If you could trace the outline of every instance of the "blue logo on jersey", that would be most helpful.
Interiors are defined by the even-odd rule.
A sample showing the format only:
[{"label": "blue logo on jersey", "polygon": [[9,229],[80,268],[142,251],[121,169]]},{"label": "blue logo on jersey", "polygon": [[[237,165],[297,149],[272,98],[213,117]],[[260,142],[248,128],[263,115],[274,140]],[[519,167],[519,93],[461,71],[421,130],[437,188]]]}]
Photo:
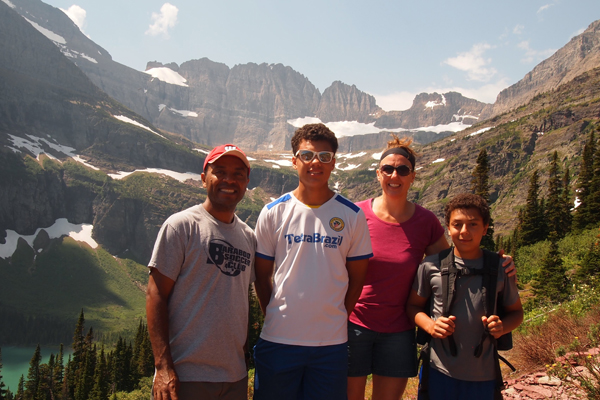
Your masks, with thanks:
[{"label": "blue logo on jersey", "polygon": [[298,235],[292,234],[287,234],[283,236],[286,238],[288,244],[299,243],[323,243],[325,248],[336,248],[341,244],[343,240],[343,236],[334,236],[322,235],[319,233],[312,234],[302,234]]},{"label": "blue logo on jersey", "polygon": [[251,254],[240,249],[234,247],[229,243],[220,239],[212,239],[209,244],[207,264],[215,264],[223,274],[230,276],[237,276],[251,265]]}]

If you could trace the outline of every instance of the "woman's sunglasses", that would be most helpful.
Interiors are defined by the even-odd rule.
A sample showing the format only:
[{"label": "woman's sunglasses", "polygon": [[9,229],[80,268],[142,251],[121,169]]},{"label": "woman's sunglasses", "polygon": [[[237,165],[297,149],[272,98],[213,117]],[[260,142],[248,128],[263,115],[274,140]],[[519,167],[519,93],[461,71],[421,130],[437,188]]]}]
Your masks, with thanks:
[{"label": "woman's sunglasses", "polygon": [[305,150],[298,150],[294,156],[298,158],[302,161],[306,163],[312,162],[316,155],[321,163],[329,163],[333,160],[334,154],[333,152],[327,151],[316,152],[314,151],[303,149]]},{"label": "woman's sunglasses", "polygon": [[379,169],[382,173],[388,176],[391,176],[395,170],[399,176],[407,176],[412,172],[411,168],[405,165],[400,165],[396,167],[390,165],[384,164]]}]

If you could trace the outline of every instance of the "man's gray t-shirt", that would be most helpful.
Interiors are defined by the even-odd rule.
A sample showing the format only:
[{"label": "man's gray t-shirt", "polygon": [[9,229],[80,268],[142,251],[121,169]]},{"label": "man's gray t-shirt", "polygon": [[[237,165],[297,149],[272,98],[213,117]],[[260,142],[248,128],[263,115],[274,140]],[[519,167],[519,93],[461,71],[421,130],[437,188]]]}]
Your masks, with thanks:
[{"label": "man's gray t-shirt", "polygon": [[[495,372],[493,348],[489,339],[485,339],[482,354],[478,358],[474,356],[474,351],[481,340],[484,329],[481,317],[485,315],[481,290],[483,275],[464,275],[456,279],[456,292],[450,314],[456,316],[454,337],[457,347],[457,356],[452,356],[449,349],[448,340],[431,338],[430,368],[431,367],[453,378],[468,381],[486,381],[495,379]],[[434,293],[434,300],[429,314],[435,321],[442,313],[442,280],[440,271],[439,256],[436,254],[425,258],[419,267],[413,286],[419,296],[428,298]],[[503,306],[509,306],[515,304],[519,297],[514,277],[508,279],[503,267],[499,266],[496,293],[503,292]],[[483,258],[472,260],[464,260],[455,256],[455,264],[458,269],[483,269]]]},{"label": "man's gray t-shirt", "polygon": [[229,382],[239,381],[247,375],[243,348],[247,337],[249,308],[248,299],[249,284],[254,280],[254,258],[256,239],[253,231],[235,215],[232,223],[226,224],[217,220],[200,204],[170,216],[160,229],[148,268],[155,268],[162,274],[176,282],[168,303],[169,321],[169,339],[172,356],[180,381]]}]

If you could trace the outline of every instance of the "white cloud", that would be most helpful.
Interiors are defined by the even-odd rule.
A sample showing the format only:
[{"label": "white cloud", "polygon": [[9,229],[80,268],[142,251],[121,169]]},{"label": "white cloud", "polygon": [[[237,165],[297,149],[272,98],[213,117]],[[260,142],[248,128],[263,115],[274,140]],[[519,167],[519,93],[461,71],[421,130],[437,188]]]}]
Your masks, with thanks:
[{"label": "white cloud", "polygon": [[86,10],[79,6],[74,4],[67,9],[61,9],[79,28],[81,32],[83,32],[86,24],[86,17],[87,13]]},{"label": "white cloud", "polygon": [[524,25],[517,24],[513,29],[513,34],[518,35],[522,34],[524,30]]},{"label": "white cloud", "polygon": [[443,63],[447,64],[462,71],[467,71],[468,79],[473,81],[486,82],[490,80],[497,72],[495,68],[486,66],[491,63],[491,58],[484,58],[483,56],[486,51],[492,48],[490,44],[482,43],[473,45],[470,51],[461,53],[454,57],[446,59]]},{"label": "white cloud", "polygon": [[538,9],[537,14],[538,12],[538,14],[550,8],[553,4],[547,4],[542,6]]},{"label": "white cloud", "polygon": [[412,105],[413,100],[417,93],[413,93],[405,91],[395,92],[386,95],[372,94],[376,99],[377,105],[386,111],[400,111],[409,109]]},{"label": "white cloud", "polygon": [[149,27],[149,29],[144,33],[148,35],[156,36],[161,34],[168,38],[169,36],[169,29],[174,27],[177,22],[178,11],[179,11],[177,7],[169,3],[164,3],[161,8],[159,13],[152,13],[151,19],[152,23]]},{"label": "white cloud", "polygon": [[577,31],[573,33],[570,37],[571,40],[572,38],[581,34],[586,30],[585,26],[584,28],[581,28]]},{"label": "white cloud", "polygon": [[535,62],[539,62],[549,57],[556,52],[556,49],[539,50],[535,50],[530,48],[529,41],[522,41],[516,46],[520,49],[524,50],[525,54],[521,61],[522,63],[529,64]]}]

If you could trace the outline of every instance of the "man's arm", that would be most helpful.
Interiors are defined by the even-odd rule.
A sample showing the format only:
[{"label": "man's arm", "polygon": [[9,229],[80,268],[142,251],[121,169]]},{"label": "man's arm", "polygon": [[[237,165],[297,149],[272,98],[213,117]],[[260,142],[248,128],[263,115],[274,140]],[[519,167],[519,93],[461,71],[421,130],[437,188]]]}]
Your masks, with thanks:
[{"label": "man's arm", "polygon": [[361,294],[366,276],[369,258],[366,259],[347,261],[346,266],[348,272],[349,282],[344,304],[349,316],[351,314]]},{"label": "man's arm", "polygon": [[266,316],[266,309],[269,303],[273,289],[273,284],[272,279],[274,268],[274,261],[265,259],[260,257],[255,257],[255,268],[256,278],[254,285],[257,297],[263,313]]},{"label": "man's arm", "polygon": [[444,234],[437,241],[429,246],[425,249],[425,255],[428,256],[440,253],[440,252],[449,248],[450,246]]},{"label": "man's arm", "polygon": [[179,379],[175,371],[169,344],[168,301],[174,286],[175,282],[171,279],[163,275],[155,268],[151,268],[146,297],[146,302],[147,324],[155,361],[156,374],[153,386],[153,395],[155,400],[178,400]]}]

